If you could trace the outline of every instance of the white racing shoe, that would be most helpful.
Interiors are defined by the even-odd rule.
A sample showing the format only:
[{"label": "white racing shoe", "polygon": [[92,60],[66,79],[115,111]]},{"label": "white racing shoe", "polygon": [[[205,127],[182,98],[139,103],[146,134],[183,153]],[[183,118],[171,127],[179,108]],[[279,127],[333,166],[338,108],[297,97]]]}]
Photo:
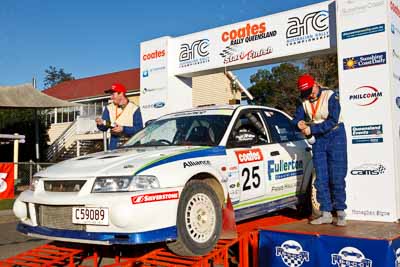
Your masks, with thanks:
[{"label": "white racing shoe", "polygon": [[336,226],[346,226],[347,222],[346,221],[346,213],[344,211],[340,210],[338,211],[337,212],[337,217]]},{"label": "white racing shoe", "polygon": [[329,212],[324,212],[326,211],[322,212],[322,216],[315,219],[311,221],[310,220],[310,224],[316,225],[327,224],[331,224],[333,222],[333,218],[331,213]]}]

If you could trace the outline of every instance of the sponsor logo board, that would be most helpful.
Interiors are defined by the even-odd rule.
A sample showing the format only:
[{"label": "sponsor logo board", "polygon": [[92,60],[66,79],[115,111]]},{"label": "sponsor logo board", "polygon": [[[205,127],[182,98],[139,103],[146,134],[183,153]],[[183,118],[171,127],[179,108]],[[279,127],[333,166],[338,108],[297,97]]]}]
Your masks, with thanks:
[{"label": "sponsor logo board", "polygon": [[377,100],[383,96],[382,92],[376,88],[372,86],[361,86],[357,88],[356,88],[353,93],[349,97],[349,101],[359,106],[369,106],[377,102]]},{"label": "sponsor logo board", "polygon": [[301,160],[297,160],[285,161],[281,160],[277,161],[273,160],[268,160],[267,164],[268,166],[267,171],[268,169],[268,179],[271,180],[277,180],[295,176],[302,175],[303,173],[303,161]]},{"label": "sponsor logo board", "polygon": [[177,191],[174,191],[170,192],[166,192],[149,194],[145,194],[131,197],[132,204],[140,204],[152,202],[165,201],[170,200],[174,200],[179,198],[179,192]]},{"label": "sponsor logo board", "polygon": [[183,68],[201,64],[208,63],[210,60],[209,54],[209,49],[210,43],[209,39],[200,39],[190,43],[185,43],[181,44],[180,48],[179,59],[179,68]]},{"label": "sponsor logo board", "polygon": [[308,251],[304,251],[301,245],[301,244],[296,241],[292,240],[287,240],[280,245],[282,246],[278,246],[275,248],[276,252],[275,256],[277,257],[281,257],[282,260],[285,265],[289,267],[298,267],[302,266],[304,262],[309,262],[310,258],[309,252]]},{"label": "sponsor logo board", "polygon": [[257,148],[256,149],[252,149],[246,150],[235,151],[236,156],[239,164],[249,163],[254,162],[263,161],[263,155],[261,149]]},{"label": "sponsor logo board", "polygon": [[373,260],[366,258],[362,252],[358,249],[354,247],[344,247],[336,254],[331,254],[331,261],[334,266],[342,267],[343,266],[365,267],[372,267]]},{"label": "sponsor logo board", "polygon": [[348,39],[365,36],[368,35],[384,32],[385,32],[385,24],[380,24],[378,25],[370,26],[356,29],[343,32],[342,33],[342,38],[343,40]]},{"label": "sponsor logo board", "polygon": [[386,52],[379,52],[381,53],[376,53],[359,56],[346,58],[343,59],[343,69],[346,70],[359,68],[373,66],[382,64],[386,64]]},{"label": "sponsor logo board", "polygon": [[381,143],[383,142],[383,138],[382,136],[383,132],[383,128],[382,124],[378,124],[380,125],[373,125],[353,126],[351,127],[352,135],[352,144],[356,144],[375,143]]},{"label": "sponsor logo board", "polygon": [[370,163],[367,163],[363,164],[354,168],[350,171],[351,175],[356,176],[375,176],[380,175],[385,173],[386,169],[386,167],[385,166],[381,164]]}]

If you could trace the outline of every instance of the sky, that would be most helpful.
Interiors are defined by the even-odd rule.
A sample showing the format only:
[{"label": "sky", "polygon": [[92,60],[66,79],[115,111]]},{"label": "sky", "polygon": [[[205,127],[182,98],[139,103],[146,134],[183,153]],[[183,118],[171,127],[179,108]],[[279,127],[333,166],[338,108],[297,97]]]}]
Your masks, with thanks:
[{"label": "sky", "polygon": [[[0,85],[13,85],[31,82],[34,76],[37,81],[37,87],[42,89],[44,85],[45,70],[50,66],[58,68],[63,68],[65,72],[70,73],[77,79],[140,67],[140,43],[149,40],[164,36],[175,37],[255,18],[320,2],[320,0],[232,0],[228,1],[218,0],[208,0],[196,1],[192,0],[180,1],[167,0],[161,1],[116,0],[112,1],[100,0],[57,0],[1,0],[0,17]],[[250,85],[249,78],[258,68],[246,69],[234,72],[246,88]]]}]

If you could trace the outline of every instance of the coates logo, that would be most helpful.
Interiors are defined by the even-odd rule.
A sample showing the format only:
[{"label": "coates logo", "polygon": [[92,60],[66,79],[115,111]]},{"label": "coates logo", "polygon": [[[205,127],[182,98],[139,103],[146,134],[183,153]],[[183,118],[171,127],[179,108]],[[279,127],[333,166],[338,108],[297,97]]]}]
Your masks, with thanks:
[{"label": "coates logo", "polygon": [[353,247],[345,247],[340,250],[338,254],[331,254],[332,265],[342,267],[352,266],[353,267],[372,267],[372,265],[373,261],[365,257],[363,253],[358,249]]},{"label": "coates logo", "polygon": [[235,151],[236,156],[239,163],[240,164],[245,163],[249,163],[263,160],[263,155],[260,149],[258,147],[257,149],[245,150],[239,151]]},{"label": "coates logo", "polygon": [[303,251],[303,249],[301,245],[297,242],[293,240],[288,240],[284,242],[283,242],[281,246],[277,247],[276,248],[276,256],[278,257],[280,256],[285,265],[289,267],[297,267],[302,266],[304,262],[309,262],[310,259],[308,251]]},{"label": "coates logo", "polygon": [[378,99],[378,98],[382,97],[382,92],[375,88],[376,87],[368,86],[362,86],[355,89],[354,93],[349,96],[349,100],[359,106],[368,106],[374,104]]},{"label": "coates logo", "polygon": [[160,58],[164,57],[166,55],[166,51],[164,50],[157,50],[153,51],[154,52],[144,54],[142,58],[143,60],[144,61]]},{"label": "coates logo", "polygon": [[190,44],[187,43],[181,44],[179,58],[179,67],[182,68],[205,63],[209,62],[209,47],[210,43],[209,39],[202,39],[194,41]]},{"label": "coates logo", "polygon": [[230,41],[230,45],[234,45],[241,44],[246,41],[246,43],[267,38],[277,36],[277,30],[266,32],[266,22],[260,22],[262,23],[256,24],[247,23],[246,26],[234,29],[230,31],[226,31],[222,33],[221,38],[224,43]]},{"label": "coates logo", "polygon": [[329,12],[325,10],[313,12],[307,14],[303,17],[290,17],[288,20],[288,27],[286,31],[287,46],[295,45],[324,39],[329,37]]},{"label": "coates logo", "polygon": [[161,201],[174,200],[179,198],[179,192],[177,191],[173,191],[175,192],[165,192],[161,193],[147,194],[135,196],[131,197],[132,204],[140,204],[144,203]]},{"label": "coates logo", "polygon": [[224,64],[226,64],[239,61],[254,61],[258,59],[267,55],[271,54],[273,51],[272,47],[262,48],[258,50],[241,51],[239,50],[234,46],[228,46],[219,54],[223,59]]},{"label": "coates logo", "polygon": [[390,7],[391,9],[398,18],[400,18],[400,9],[398,5],[396,5],[392,0],[390,3]]},{"label": "coates logo", "polygon": [[386,169],[382,164],[364,164],[360,166],[353,169],[352,169],[350,173],[353,175],[359,176],[374,175],[380,175],[385,173]]}]

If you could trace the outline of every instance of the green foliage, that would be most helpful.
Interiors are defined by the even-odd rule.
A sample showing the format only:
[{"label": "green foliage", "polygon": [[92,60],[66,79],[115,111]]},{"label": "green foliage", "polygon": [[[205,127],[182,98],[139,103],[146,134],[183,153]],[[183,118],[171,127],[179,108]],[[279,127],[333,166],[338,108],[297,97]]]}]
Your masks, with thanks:
[{"label": "green foliage", "polygon": [[314,76],[317,81],[324,87],[327,87],[333,89],[338,89],[339,84],[338,83],[338,71],[337,54],[330,54],[328,55],[318,56],[314,56],[307,59],[305,63],[305,71],[310,74]]},{"label": "green foliage", "polygon": [[[35,160],[35,129],[34,110],[30,109],[0,109],[0,134],[12,134],[16,133],[25,135],[25,144],[20,144],[19,151],[19,161],[29,161],[30,159]],[[43,162],[45,158],[45,150],[47,147],[48,136],[47,132],[46,119],[45,113],[38,111],[39,131],[39,138],[40,158]],[[4,144],[0,145],[0,162],[13,162],[13,142],[9,144]]]},{"label": "green foliage", "polygon": [[66,81],[73,80],[75,79],[72,75],[71,73],[65,73],[63,68],[61,68],[58,70],[53,66],[49,66],[49,68],[45,70],[46,75],[44,81],[45,88],[49,88],[54,86],[60,83]]}]

